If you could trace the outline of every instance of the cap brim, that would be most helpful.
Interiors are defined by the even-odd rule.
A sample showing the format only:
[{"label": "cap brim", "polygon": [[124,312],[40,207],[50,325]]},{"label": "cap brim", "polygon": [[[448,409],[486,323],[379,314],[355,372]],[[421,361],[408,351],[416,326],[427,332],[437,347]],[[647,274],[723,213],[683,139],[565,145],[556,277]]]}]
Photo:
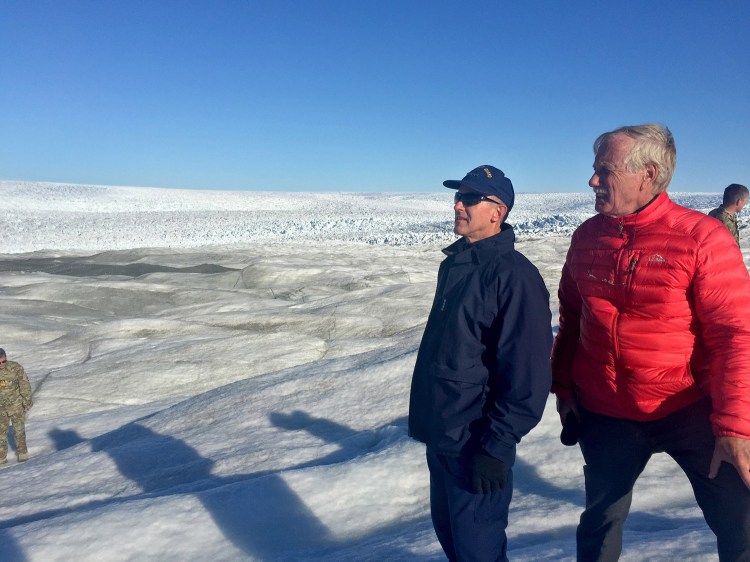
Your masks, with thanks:
[{"label": "cap brim", "polygon": [[447,180],[442,183],[445,187],[453,189],[459,189],[463,187],[478,193],[485,195],[493,195],[498,196],[493,191],[489,190],[483,185],[476,185],[470,182],[463,180]]}]

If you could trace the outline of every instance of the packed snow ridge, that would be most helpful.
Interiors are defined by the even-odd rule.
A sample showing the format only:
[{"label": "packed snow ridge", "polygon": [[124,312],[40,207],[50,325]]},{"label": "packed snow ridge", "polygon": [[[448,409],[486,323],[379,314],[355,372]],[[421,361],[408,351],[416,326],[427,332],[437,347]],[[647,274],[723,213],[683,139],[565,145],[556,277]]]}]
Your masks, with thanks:
[{"label": "packed snow ridge", "polygon": [[[0,253],[20,253],[48,249],[94,251],[154,247],[174,248],[248,243],[331,242],[356,242],[374,245],[406,246],[447,244],[456,239],[452,232],[452,190],[423,193],[290,193],[246,191],[209,191],[155,188],[115,187],[3,180],[0,186],[5,211],[0,218]],[[591,191],[576,193],[519,193],[510,218],[520,238],[556,235],[569,236],[581,222],[593,214],[593,196]],[[706,212],[719,204],[721,197],[715,193],[676,193],[671,195],[678,203]]]}]

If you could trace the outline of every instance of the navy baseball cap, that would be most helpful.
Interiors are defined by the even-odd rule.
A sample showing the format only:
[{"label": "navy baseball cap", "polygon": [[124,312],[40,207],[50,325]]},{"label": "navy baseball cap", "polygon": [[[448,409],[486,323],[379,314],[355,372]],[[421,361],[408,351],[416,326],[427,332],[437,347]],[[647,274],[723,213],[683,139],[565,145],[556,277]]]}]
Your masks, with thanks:
[{"label": "navy baseball cap", "polygon": [[464,187],[473,191],[486,195],[493,195],[499,197],[508,208],[508,214],[513,206],[515,197],[513,186],[510,179],[506,177],[502,171],[490,165],[484,165],[476,168],[467,173],[465,177],[461,180],[447,180],[443,182],[443,186],[453,189],[457,189]]}]

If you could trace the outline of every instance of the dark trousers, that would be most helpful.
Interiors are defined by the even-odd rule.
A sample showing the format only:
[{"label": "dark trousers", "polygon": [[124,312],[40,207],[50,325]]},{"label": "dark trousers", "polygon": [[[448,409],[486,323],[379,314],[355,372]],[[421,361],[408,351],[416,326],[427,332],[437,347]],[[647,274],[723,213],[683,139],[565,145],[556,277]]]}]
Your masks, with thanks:
[{"label": "dark trousers", "polygon": [[507,562],[506,550],[507,546],[506,530],[508,519],[508,512],[512,494],[512,470],[508,470],[505,487],[500,491],[489,494],[475,494],[471,489],[470,465],[467,459],[437,454],[428,447],[427,452],[427,460],[430,473],[430,493],[432,522],[439,541],[449,560],[453,562]]},{"label": "dark trousers", "polygon": [[709,526],[717,537],[719,558],[723,562],[750,561],[750,493],[731,464],[723,463],[716,478],[710,481],[708,474],[715,442],[709,419],[711,408],[710,400],[706,399],[654,422],[637,422],[609,417],[582,410],[579,441],[585,462],[586,509],[581,516],[577,532],[577,554],[579,562],[618,560],[622,549],[623,526],[631,504],[633,486],[652,454],[665,451],[677,462],[689,479],[697,501]]}]

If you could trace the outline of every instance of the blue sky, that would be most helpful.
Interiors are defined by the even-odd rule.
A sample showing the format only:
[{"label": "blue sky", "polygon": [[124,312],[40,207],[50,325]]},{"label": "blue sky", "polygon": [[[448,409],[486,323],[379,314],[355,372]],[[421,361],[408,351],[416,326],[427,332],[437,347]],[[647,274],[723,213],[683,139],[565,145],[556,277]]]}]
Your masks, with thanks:
[{"label": "blue sky", "polygon": [[592,160],[591,144],[599,133],[623,125],[656,121],[668,125],[677,139],[678,163],[671,191],[721,191],[730,182],[750,184],[750,3],[743,1],[603,1],[283,0],[249,1],[90,0],[42,1],[0,0],[0,179],[182,188],[294,191],[435,191],[444,179],[458,179],[478,164],[491,164],[503,169],[520,192],[586,191]]}]

